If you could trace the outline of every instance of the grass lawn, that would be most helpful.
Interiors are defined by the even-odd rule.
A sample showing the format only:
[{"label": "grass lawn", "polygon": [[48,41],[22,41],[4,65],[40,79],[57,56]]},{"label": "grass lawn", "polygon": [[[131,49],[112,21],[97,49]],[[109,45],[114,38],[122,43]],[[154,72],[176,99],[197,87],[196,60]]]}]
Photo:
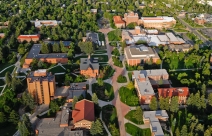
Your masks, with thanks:
[{"label": "grass lawn", "polygon": [[6,73],[7,72],[12,73],[12,72],[15,67],[16,66],[11,66],[13,67],[10,67],[5,70],[1,73],[0,72],[0,77],[4,77]]},{"label": "grass lawn", "polygon": [[107,105],[103,107],[102,108],[102,118],[106,125],[112,136],[118,136],[120,135],[119,131],[119,127],[117,115],[116,108],[112,105]]},{"label": "grass lawn", "polygon": [[5,68],[13,64],[5,63],[1,63],[0,66],[0,72]]},{"label": "grass lawn", "polygon": [[138,127],[130,123],[126,123],[125,125],[125,129],[127,133],[131,134],[133,136],[151,136],[151,132],[150,128],[145,129],[141,129]]},{"label": "grass lawn", "polygon": [[111,77],[112,77],[115,71],[112,67],[108,65],[103,65],[105,66],[100,66],[100,74],[99,74],[101,79],[102,77],[104,81],[106,79],[107,79]]},{"label": "grass lawn", "polygon": [[120,41],[121,39],[121,30],[113,30],[115,31],[111,31],[108,33],[108,37],[109,41]]},{"label": "grass lawn", "polygon": [[106,55],[92,55],[91,57],[93,58],[98,57],[99,62],[108,62],[108,56]]},{"label": "grass lawn", "polygon": [[[110,101],[114,99],[114,93],[113,88],[110,84],[106,83],[105,82],[103,86],[99,86],[97,85],[99,84],[95,83],[93,84],[92,85],[92,93],[96,93],[98,98],[99,99],[105,101]],[[107,97],[105,94],[105,88],[108,92],[109,94]]]},{"label": "grass lawn", "polygon": [[74,64],[75,63],[79,60],[81,59],[79,58],[88,58],[88,56],[87,55],[83,55],[81,56],[75,57],[73,60]]},{"label": "grass lawn", "polygon": [[112,56],[112,59],[114,63],[114,65],[122,68],[123,67],[122,60],[121,62],[118,56],[118,58],[114,56]]},{"label": "grass lawn", "polygon": [[[132,110],[128,112],[125,116],[125,118],[131,121],[136,124],[140,124],[138,125],[143,124],[144,124],[142,120],[142,122],[138,122],[136,118],[133,118],[133,115],[136,110]],[[141,114],[141,116],[142,116],[142,115]]]},{"label": "grass lawn", "polygon": [[4,126],[0,128],[0,132],[1,136],[13,136],[11,135],[15,134],[16,130],[17,131],[16,127],[18,126],[11,124],[7,124],[9,125],[4,125]]},{"label": "grass lawn", "polygon": [[6,82],[2,79],[0,79],[0,86],[4,85],[5,83]]},{"label": "grass lawn", "polygon": [[121,87],[119,90],[119,93],[121,101],[126,104],[130,106],[138,106],[139,104],[138,97],[135,89],[131,90],[129,90],[129,89],[125,87]]},{"label": "grass lawn", "polygon": [[57,67],[52,68],[49,70],[47,71],[54,73],[59,73],[66,72],[68,71],[64,69],[60,66],[55,66]]},{"label": "grass lawn", "polygon": [[105,50],[97,50],[93,53],[96,54],[100,54],[107,53],[107,51]]}]

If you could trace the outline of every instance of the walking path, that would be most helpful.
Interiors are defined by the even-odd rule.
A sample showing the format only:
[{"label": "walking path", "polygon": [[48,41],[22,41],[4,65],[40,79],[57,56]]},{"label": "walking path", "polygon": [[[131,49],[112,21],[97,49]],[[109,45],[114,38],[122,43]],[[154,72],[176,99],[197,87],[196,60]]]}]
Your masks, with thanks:
[{"label": "walking path", "polygon": [[130,123],[142,129],[150,128],[150,125],[148,124],[144,124],[140,125],[136,124],[129,120],[125,118],[124,119],[125,124],[126,123]]}]

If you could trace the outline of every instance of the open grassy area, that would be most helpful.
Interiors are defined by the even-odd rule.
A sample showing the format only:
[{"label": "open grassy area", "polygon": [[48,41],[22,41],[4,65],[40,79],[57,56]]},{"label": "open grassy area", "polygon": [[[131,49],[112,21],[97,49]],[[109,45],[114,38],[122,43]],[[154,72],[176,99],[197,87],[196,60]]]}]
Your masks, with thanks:
[{"label": "open grassy area", "polygon": [[83,55],[81,56],[75,57],[73,60],[74,64],[75,63],[79,60],[81,59],[79,58],[88,58],[88,56],[87,55]]},{"label": "open grassy area", "polygon": [[[110,101],[114,99],[114,93],[113,88],[110,84],[106,83],[105,82],[103,86],[99,86],[97,83],[93,83],[95,84],[92,84],[92,93],[96,93],[98,98],[99,99],[105,101]],[[108,95],[105,94],[105,90],[109,91],[108,92]]]},{"label": "open grassy area", "polygon": [[[136,110],[132,110],[128,112],[125,116],[125,118],[131,121],[136,124],[144,124],[143,120],[142,122],[138,122],[136,118],[133,118],[133,116]],[[141,116],[142,116],[142,115],[141,114]]]},{"label": "open grassy area", "polygon": [[6,73],[7,72],[12,73],[12,72],[15,67],[16,66],[11,66],[13,67],[10,67],[5,70],[1,73],[0,72],[0,77],[4,77]]},{"label": "open grassy area", "polygon": [[129,89],[125,87],[121,87],[119,90],[119,93],[121,101],[126,104],[130,106],[138,106],[139,104],[138,97],[135,89],[131,90],[129,90]]},{"label": "open grassy area", "polygon": [[0,79],[0,86],[4,85],[5,83],[6,82],[2,79]]},{"label": "open grassy area", "polygon": [[133,136],[151,136],[151,130],[149,128],[145,129],[141,129],[138,127],[130,123],[126,123],[125,125],[125,129],[127,133],[131,134]]},{"label": "open grassy area", "polygon": [[119,127],[117,115],[116,108],[112,105],[107,105],[103,107],[102,108],[102,118],[106,125],[112,136],[118,136],[120,135],[119,131]]},{"label": "open grassy area", "polygon": [[54,73],[58,73],[67,72],[65,69],[60,66],[55,66],[57,67],[52,68],[49,70],[47,71]]},{"label": "open grassy area", "polygon": [[106,55],[92,55],[91,58],[98,58],[98,61],[101,62],[108,62],[108,56]]}]

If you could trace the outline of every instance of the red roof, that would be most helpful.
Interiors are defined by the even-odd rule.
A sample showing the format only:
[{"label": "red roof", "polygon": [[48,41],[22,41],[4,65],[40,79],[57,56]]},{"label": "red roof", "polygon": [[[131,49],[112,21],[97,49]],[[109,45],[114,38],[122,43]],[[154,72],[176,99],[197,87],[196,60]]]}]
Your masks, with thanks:
[{"label": "red roof", "polygon": [[93,121],[95,120],[94,109],[94,103],[88,100],[84,99],[80,101],[75,104],[75,110],[72,111],[72,112],[73,123],[80,122],[78,121],[84,120]]},{"label": "red roof", "polygon": [[18,38],[19,39],[34,38],[38,38],[39,40],[40,36],[39,34],[37,35],[19,35]]},{"label": "red roof", "polygon": [[166,97],[181,96],[188,97],[189,95],[189,91],[188,87],[182,87],[178,88],[158,88],[158,93],[159,97]]},{"label": "red roof", "polygon": [[126,23],[122,20],[121,16],[113,16],[114,23],[117,24],[124,24]]}]

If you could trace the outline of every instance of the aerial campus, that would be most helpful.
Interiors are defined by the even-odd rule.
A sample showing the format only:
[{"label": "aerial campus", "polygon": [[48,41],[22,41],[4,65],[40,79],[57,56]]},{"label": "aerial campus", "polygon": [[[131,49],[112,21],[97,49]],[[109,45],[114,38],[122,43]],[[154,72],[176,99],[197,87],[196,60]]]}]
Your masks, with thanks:
[{"label": "aerial campus", "polygon": [[123,1],[113,0],[75,0],[71,1],[61,0],[38,0],[34,1],[20,0],[2,0],[0,4],[0,130],[0,136],[212,136],[212,130],[212,1],[206,0],[186,0],[182,1],[168,0],[127,0]]}]

